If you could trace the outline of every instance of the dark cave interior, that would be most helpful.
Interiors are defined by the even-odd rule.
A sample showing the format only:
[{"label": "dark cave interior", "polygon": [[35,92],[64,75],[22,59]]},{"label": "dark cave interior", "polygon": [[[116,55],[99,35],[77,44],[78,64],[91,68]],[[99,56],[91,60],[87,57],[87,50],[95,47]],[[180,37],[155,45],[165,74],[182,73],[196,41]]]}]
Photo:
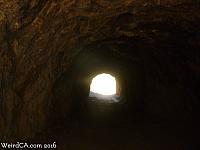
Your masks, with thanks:
[{"label": "dark cave interior", "polygon": [[[200,2],[189,0],[168,0],[148,1],[112,0],[114,1],[98,0],[94,1],[88,0],[38,0],[22,1],[0,0],[0,142],[10,142],[49,143],[56,142],[58,150],[158,150],[196,150],[198,145],[199,125],[199,102],[200,96],[199,92],[200,78]],[[89,95],[92,78],[101,73],[108,73],[115,77],[120,88],[120,101],[116,103],[110,103],[95,101],[91,101]]]},{"label": "dark cave interior", "polygon": [[[84,48],[72,63],[70,74],[64,73],[58,80],[54,88],[55,90],[54,95],[55,105],[53,105],[52,113],[50,113],[50,117],[52,124],[48,129],[60,129],[62,134],[64,128],[70,123],[72,127],[81,128],[87,134],[88,130],[94,130],[91,136],[97,136],[100,134],[100,137],[95,137],[97,141],[101,141],[104,137],[98,132],[110,132],[112,139],[110,144],[116,146],[115,138],[112,134],[119,131],[119,134],[124,134],[124,143],[130,140],[129,134],[139,133],[139,142],[146,142],[143,138],[151,138],[155,141],[148,146],[153,149],[164,149],[191,148],[193,134],[198,128],[196,119],[198,116],[196,105],[198,100],[195,98],[194,93],[190,93],[195,89],[188,89],[191,83],[187,68],[183,67],[184,75],[176,67],[181,68],[181,64],[180,51],[185,51],[186,48],[190,49],[189,45],[185,46],[182,42],[174,44],[174,39],[170,38],[164,41],[156,41],[159,43],[149,43],[143,39],[131,39],[124,37],[117,39],[110,39],[96,42]],[[122,102],[114,104],[92,102],[88,100],[91,80],[95,75],[104,72],[114,75],[119,82],[122,89],[121,94]],[[150,59],[148,54],[143,52],[153,51],[162,52],[158,56],[164,55],[165,58],[156,58]],[[167,54],[163,54],[163,51],[169,53],[178,53],[175,58],[167,56],[171,58],[166,58]],[[71,115],[66,116],[66,108],[70,106],[71,111]],[[71,84],[71,94],[65,94]],[[130,143],[126,145],[130,150],[133,146]],[[179,74],[182,74],[183,78],[180,82]],[[71,99],[71,102],[66,103],[66,99]],[[163,142],[170,142],[167,146]],[[142,148],[147,149],[145,143]],[[166,59],[170,59],[170,62],[166,62]],[[178,66],[170,66],[175,64]],[[156,136],[152,138],[152,134]],[[117,135],[119,139],[121,136]]]}]

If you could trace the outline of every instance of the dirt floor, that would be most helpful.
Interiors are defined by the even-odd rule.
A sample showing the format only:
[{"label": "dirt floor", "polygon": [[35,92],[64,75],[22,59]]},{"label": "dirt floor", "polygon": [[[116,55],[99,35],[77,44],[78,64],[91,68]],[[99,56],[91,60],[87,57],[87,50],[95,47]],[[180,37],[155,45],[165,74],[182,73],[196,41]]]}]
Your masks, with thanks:
[{"label": "dirt floor", "polygon": [[49,131],[45,138],[41,139],[42,135],[36,140],[41,142],[41,140],[47,143],[52,143],[56,141],[57,149],[62,150],[196,150],[197,146],[193,140],[194,135],[193,133],[195,128],[188,129],[189,127],[182,124],[183,123],[177,124],[155,123],[134,123],[126,122],[118,124],[102,125],[98,125],[95,123],[71,122],[71,124],[61,128],[54,128],[53,130]]}]

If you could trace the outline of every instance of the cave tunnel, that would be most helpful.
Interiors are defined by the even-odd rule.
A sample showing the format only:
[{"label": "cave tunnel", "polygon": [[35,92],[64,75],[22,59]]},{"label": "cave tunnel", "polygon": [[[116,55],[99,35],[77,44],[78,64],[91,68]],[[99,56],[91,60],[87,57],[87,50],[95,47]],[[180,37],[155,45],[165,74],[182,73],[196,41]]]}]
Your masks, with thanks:
[{"label": "cave tunnel", "polygon": [[[198,100],[185,88],[174,85],[175,83],[178,84],[179,73],[178,74],[166,66],[167,64],[160,64],[161,66],[157,66],[151,65],[159,63],[149,57],[148,51],[152,50],[148,42],[143,39],[122,37],[118,39],[107,39],[102,41],[98,41],[88,45],[81,50],[72,63],[70,73],[65,73],[56,81],[54,95],[55,104],[51,114],[56,114],[50,116],[53,127],[59,127],[61,131],[66,127],[75,125],[79,128],[84,128],[86,131],[91,128],[91,130],[97,130],[95,134],[102,132],[101,136],[105,131],[111,133],[116,132],[120,134],[124,134],[124,140],[129,140],[131,134],[139,134],[138,140],[142,142],[144,137],[149,138],[150,135],[155,134],[157,138],[153,138],[154,142],[161,136],[165,136],[163,139],[172,142],[167,148],[173,146],[178,147],[173,141],[179,139],[179,135],[185,137],[178,142],[185,146],[182,142],[187,139],[184,138],[191,135],[192,130],[186,130],[192,126],[193,126],[192,118],[196,118],[194,104]],[[89,95],[90,93],[90,86],[93,78],[102,73],[106,73],[115,77],[120,87],[120,101],[117,103],[109,103],[105,101],[92,101]],[[158,50],[172,51],[176,48],[177,52],[183,48],[182,42],[177,42],[175,47],[172,48],[168,46],[172,45],[174,41],[168,39],[162,43],[156,44],[153,50]],[[176,61],[181,66],[179,58],[173,58],[175,59],[170,61]],[[67,94],[66,92],[69,88],[71,85],[71,91]],[[70,105],[70,115],[66,110]],[[98,140],[104,137],[97,137]],[[67,99],[72,99],[69,103]],[[154,144],[160,147],[155,142]],[[117,134],[116,137],[121,136]],[[140,143],[139,146],[144,145]],[[162,58],[160,61],[162,63]],[[191,103],[191,98],[193,99]]]},{"label": "cave tunnel", "polygon": [[[200,16],[199,1],[185,0],[132,1],[128,0],[114,0],[110,1],[102,0],[91,1],[87,0],[66,0],[52,1],[48,0],[12,1],[1,0],[0,5],[0,145],[1,149],[7,142],[11,149],[17,149],[17,142],[25,142],[29,144],[40,143],[42,147],[34,147],[41,150],[46,148],[64,150],[196,150],[198,146],[199,126],[199,102],[200,96],[199,92],[200,78],[200,28],[199,24]],[[104,93],[93,90],[92,83],[100,75],[109,77],[112,81],[113,89]],[[102,78],[97,85],[101,86],[101,91],[106,91],[109,87],[109,80]]]},{"label": "cave tunnel", "polygon": [[[130,59],[126,59],[128,57],[124,56],[123,51],[132,51],[132,46],[125,40],[107,40],[103,41],[99,41],[85,47],[77,57],[74,61],[74,66],[72,66],[73,71],[72,71],[72,79],[74,82],[72,86],[72,105],[75,113],[80,113],[80,115],[83,115],[85,111],[89,111],[88,108],[90,104],[89,97],[90,85],[93,78],[94,77],[99,74],[104,73],[110,74],[116,78],[117,82],[121,89],[120,102],[117,107],[122,107],[121,109],[124,111],[134,111],[136,112],[140,110],[142,114],[142,110],[143,98],[141,89],[144,89],[144,78],[142,61],[139,57],[136,49],[134,52],[134,56]],[[104,118],[105,120],[106,114],[102,114]],[[68,85],[61,80],[62,84]],[[116,49],[119,53],[115,53]],[[93,108],[94,110],[99,108]],[[119,120],[119,114],[117,117]],[[111,106],[115,104],[110,104]],[[95,105],[92,106],[95,107]]]}]

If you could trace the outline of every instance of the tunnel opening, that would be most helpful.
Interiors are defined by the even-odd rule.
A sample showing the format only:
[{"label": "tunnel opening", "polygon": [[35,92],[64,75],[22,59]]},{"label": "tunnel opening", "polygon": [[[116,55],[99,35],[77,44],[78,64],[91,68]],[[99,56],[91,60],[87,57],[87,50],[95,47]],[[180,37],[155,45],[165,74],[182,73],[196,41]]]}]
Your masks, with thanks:
[{"label": "tunnel opening", "polygon": [[120,101],[120,89],[121,89],[119,84],[117,80],[114,76],[111,75],[106,73],[102,73],[95,76],[92,80],[90,85],[89,100],[94,101],[104,102],[111,103],[116,103]]},{"label": "tunnel opening", "polygon": [[[130,124],[126,122],[134,122],[136,119],[139,122],[143,122],[144,107],[145,79],[143,66],[143,62],[140,58],[138,51],[137,46],[132,44],[133,42],[126,39],[112,39],[110,40],[98,41],[84,47],[73,61],[69,71],[61,75],[54,85],[54,95],[53,99],[56,100],[52,106],[52,115],[49,117],[53,125],[58,124],[57,126],[62,126],[71,122],[87,123],[97,125],[98,123],[105,126],[109,124],[114,124],[117,122],[124,122],[117,125]],[[101,96],[101,100],[97,100],[95,95],[91,96],[90,89],[93,78],[102,73],[108,74],[114,77],[116,81],[116,94],[113,95],[106,98]],[[133,57],[129,58],[124,52],[133,54]]]},{"label": "tunnel opening", "polygon": [[[84,122],[95,123],[100,123],[101,125],[105,125],[112,124],[118,122],[122,122],[126,121],[133,122],[138,119],[143,122],[144,105],[143,101],[143,97],[145,90],[143,67],[143,62],[141,61],[136,47],[129,43],[129,41],[118,39],[115,40],[111,40],[101,41],[96,42],[85,47],[76,58],[74,61],[73,70],[73,81],[74,81],[72,89],[72,107],[71,118]],[[91,89],[94,78],[102,74],[107,75],[114,78],[115,82],[113,84],[115,85],[115,89],[110,93],[110,91],[104,95],[100,93],[91,92]],[[129,59],[126,55],[123,54],[124,51],[134,53],[134,57]],[[104,90],[109,86],[108,85],[102,89]],[[102,81],[100,81],[100,85],[103,86]],[[110,81],[106,81],[107,84]],[[122,125],[122,123],[118,125]]]}]

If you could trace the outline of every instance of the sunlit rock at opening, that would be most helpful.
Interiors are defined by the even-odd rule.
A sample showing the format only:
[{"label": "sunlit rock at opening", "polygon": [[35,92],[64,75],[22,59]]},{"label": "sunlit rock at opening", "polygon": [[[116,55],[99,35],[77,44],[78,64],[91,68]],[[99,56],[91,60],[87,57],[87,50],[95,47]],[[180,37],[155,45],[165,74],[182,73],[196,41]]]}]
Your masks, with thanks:
[{"label": "sunlit rock at opening", "polygon": [[109,74],[102,73],[104,74],[100,74],[93,78],[92,82],[90,86],[90,91],[98,94],[105,95],[112,95],[116,94],[116,82],[115,77],[114,77]]}]

